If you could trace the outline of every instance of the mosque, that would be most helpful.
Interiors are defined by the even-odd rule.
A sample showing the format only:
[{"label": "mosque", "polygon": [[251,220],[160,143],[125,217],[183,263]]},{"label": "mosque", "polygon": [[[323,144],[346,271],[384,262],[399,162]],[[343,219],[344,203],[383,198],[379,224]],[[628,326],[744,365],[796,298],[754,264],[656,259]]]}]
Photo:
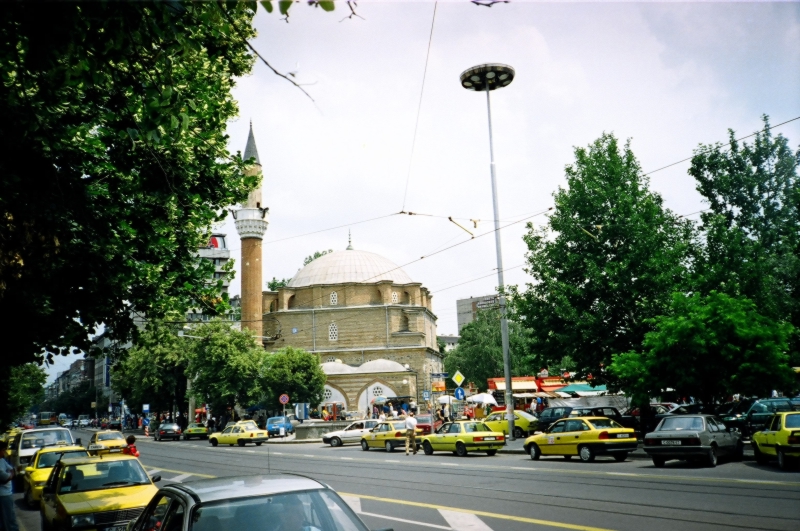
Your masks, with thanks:
[{"label": "mosque", "polygon": [[[267,225],[265,209],[260,206],[260,191],[237,214],[236,226],[242,241],[242,324],[263,338],[265,348],[271,352],[290,345],[316,354],[327,377],[323,403],[344,403],[348,410],[367,411],[373,397],[410,397],[423,404],[423,391],[429,389],[431,373],[443,372],[442,354],[438,350],[436,335],[436,316],[432,310],[432,296],[428,290],[389,259],[364,250],[356,250],[350,241],[345,250],[332,252],[316,259],[297,272],[287,285],[275,291],[256,291],[255,286],[261,286],[261,241]],[[261,171],[251,125],[244,159],[255,158],[257,164],[249,171]],[[254,219],[262,221],[263,230],[253,230]],[[250,316],[261,315],[260,323],[250,318],[244,308],[249,308]],[[242,214],[249,206],[253,212]],[[244,239],[259,240],[247,243]]]}]

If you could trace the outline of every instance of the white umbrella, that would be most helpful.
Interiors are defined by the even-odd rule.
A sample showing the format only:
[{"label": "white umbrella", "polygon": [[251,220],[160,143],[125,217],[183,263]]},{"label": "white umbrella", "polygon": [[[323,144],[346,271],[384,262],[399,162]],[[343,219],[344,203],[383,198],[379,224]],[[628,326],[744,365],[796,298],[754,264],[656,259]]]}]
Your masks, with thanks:
[{"label": "white umbrella", "polygon": [[445,395],[438,397],[438,399],[437,400],[439,404],[452,404],[452,402],[457,401],[458,401],[456,398],[451,395]]},{"label": "white umbrella", "polygon": [[489,404],[494,405],[498,405],[494,396],[488,393],[480,393],[475,395],[474,395],[467,398],[467,402],[475,403],[484,405]]}]

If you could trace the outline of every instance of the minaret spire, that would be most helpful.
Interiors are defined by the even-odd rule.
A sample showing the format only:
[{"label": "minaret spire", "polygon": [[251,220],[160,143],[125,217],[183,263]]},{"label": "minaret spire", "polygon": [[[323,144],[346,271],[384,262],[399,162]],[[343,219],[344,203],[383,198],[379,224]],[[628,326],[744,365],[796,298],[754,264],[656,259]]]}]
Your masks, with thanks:
[{"label": "minaret spire", "polygon": [[253,128],[251,119],[249,133],[243,157],[245,161],[251,159],[249,158],[254,158],[257,165],[261,165],[254,137]]},{"label": "minaret spire", "polygon": [[351,236],[351,232],[349,228],[348,230],[348,245],[346,249],[347,250],[353,250]]}]

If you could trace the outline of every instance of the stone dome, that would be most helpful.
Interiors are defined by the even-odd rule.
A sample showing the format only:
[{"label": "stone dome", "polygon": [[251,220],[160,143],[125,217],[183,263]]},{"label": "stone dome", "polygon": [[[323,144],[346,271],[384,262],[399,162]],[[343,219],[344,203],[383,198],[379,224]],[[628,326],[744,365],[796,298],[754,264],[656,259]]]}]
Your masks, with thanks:
[{"label": "stone dome", "polygon": [[320,366],[326,375],[341,374],[352,374],[357,372],[357,369],[348,365],[344,364],[340,362],[328,362],[320,364]]},{"label": "stone dome", "polygon": [[407,372],[407,370],[404,366],[397,362],[385,359],[377,359],[365,363],[358,367],[357,372],[362,373],[377,373],[400,372]]},{"label": "stone dome", "polygon": [[353,283],[372,283],[389,280],[399,284],[410,284],[414,282],[404,271],[391,261],[377,254],[364,251],[350,250],[332,252],[316,259],[303,268],[292,278],[286,287],[293,288],[299,288],[314,285],[319,285]]}]

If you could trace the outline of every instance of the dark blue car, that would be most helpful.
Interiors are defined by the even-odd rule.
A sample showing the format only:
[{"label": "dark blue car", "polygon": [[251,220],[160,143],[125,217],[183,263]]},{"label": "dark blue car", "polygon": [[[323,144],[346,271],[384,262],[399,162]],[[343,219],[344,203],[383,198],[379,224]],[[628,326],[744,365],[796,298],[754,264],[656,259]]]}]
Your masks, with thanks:
[{"label": "dark blue car", "polygon": [[281,430],[283,427],[283,436],[285,436],[294,433],[294,428],[289,419],[285,416],[281,416],[267,419],[267,429],[269,437],[277,436],[281,436]]}]

